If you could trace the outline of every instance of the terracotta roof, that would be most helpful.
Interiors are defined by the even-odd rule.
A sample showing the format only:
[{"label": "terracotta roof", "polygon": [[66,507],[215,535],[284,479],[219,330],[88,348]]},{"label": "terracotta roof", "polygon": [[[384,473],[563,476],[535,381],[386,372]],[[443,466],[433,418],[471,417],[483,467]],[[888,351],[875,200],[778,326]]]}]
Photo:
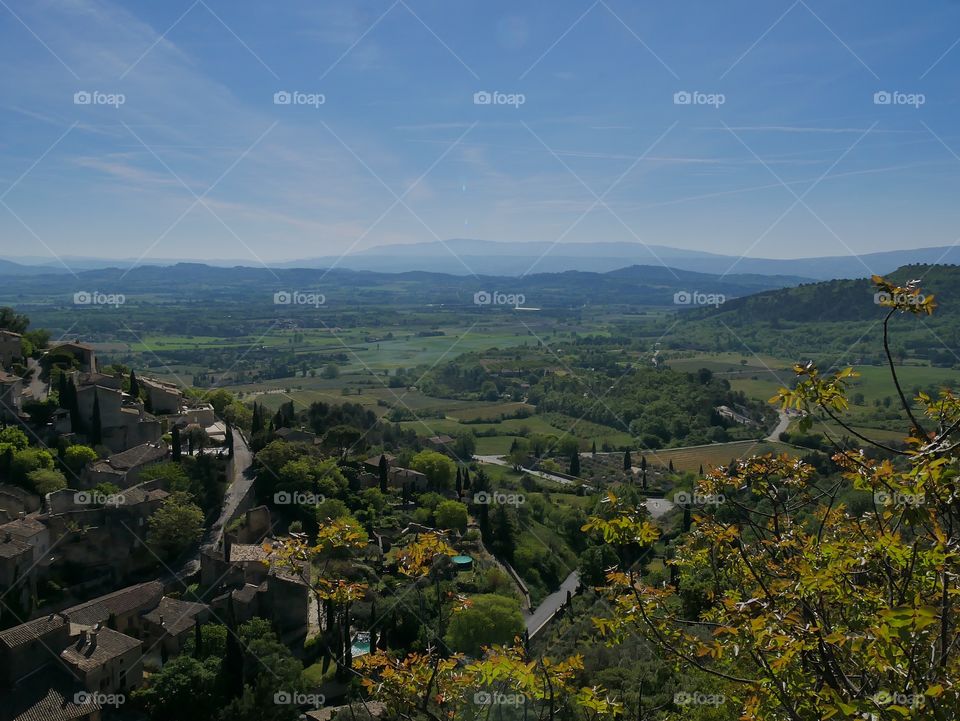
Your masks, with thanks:
[{"label": "terracotta roof", "polygon": [[51,350],[55,350],[59,348],[68,347],[91,351],[95,350],[93,346],[85,343],[68,341],[68,342],[59,343],[51,348]]},{"label": "terracotta roof", "polygon": [[163,459],[167,454],[167,447],[164,443],[154,444],[146,443],[110,456],[106,460],[94,461],[93,466],[94,470],[115,471],[128,471],[145,464]]},{"label": "terracotta roof", "polygon": [[164,628],[170,634],[175,636],[193,627],[195,622],[195,617],[209,608],[206,604],[184,601],[163,596],[158,607],[145,616],[144,620]]},{"label": "terracotta roof", "polygon": [[12,721],[72,721],[89,718],[102,707],[89,696],[78,696],[86,691],[80,684],[62,672],[58,671],[53,673],[46,672],[33,675],[4,696],[0,696],[0,702]]},{"label": "terracotta roof", "polygon": [[79,636],[77,641],[68,646],[61,654],[61,658],[72,666],[82,671],[87,672],[102,666],[110,660],[141,646],[141,641],[108,628],[102,628],[97,632],[88,634],[84,633]]},{"label": "terracotta roof", "polygon": [[163,593],[163,585],[158,581],[152,581],[122,589],[67,609],[62,612],[71,624],[92,626],[98,623],[105,623],[109,618],[111,613],[116,616],[128,613],[139,608],[154,608],[159,602]]},{"label": "terracotta roof", "polygon": [[260,561],[265,562],[270,555],[260,544],[235,544],[230,545],[230,553],[229,562],[241,562]]},{"label": "terracotta roof", "polygon": [[0,382],[5,383],[14,383],[18,381],[22,381],[21,377],[8,373],[0,369]]},{"label": "terracotta roof", "polygon": [[129,506],[157,500],[162,500],[168,497],[170,493],[160,488],[156,488],[148,490],[142,489],[138,485],[122,492],[123,500],[122,506]]},{"label": "terracotta roof", "polygon": [[51,614],[5,630],[0,633],[0,643],[12,649],[38,639],[53,631],[63,627],[66,623],[65,619],[60,614]]},{"label": "terracotta roof", "polygon": [[15,538],[11,537],[10,540],[4,540],[6,536],[0,532],[0,558],[13,558],[28,552],[32,554],[32,547],[29,545],[20,541]]},{"label": "terracotta roof", "polygon": [[43,523],[33,518],[28,517],[26,518],[19,518],[1,525],[0,526],[0,535],[8,532],[17,539],[22,540],[31,538],[45,531],[47,528]]}]

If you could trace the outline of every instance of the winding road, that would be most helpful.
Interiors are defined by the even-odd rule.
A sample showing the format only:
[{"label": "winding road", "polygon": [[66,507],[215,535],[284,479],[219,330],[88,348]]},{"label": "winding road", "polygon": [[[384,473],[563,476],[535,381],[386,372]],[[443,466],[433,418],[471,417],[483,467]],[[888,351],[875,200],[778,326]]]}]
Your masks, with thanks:
[{"label": "winding road", "polygon": [[180,565],[178,570],[161,579],[165,584],[174,580],[184,582],[199,571],[201,550],[214,550],[219,547],[226,527],[232,521],[241,501],[249,491],[253,483],[253,475],[249,471],[252,464],[253,456],[246,441],[241,432],[235,431],[233,435],[233,456],[227,467],[229,483],[218,519],[206,530],[196,551]]}]

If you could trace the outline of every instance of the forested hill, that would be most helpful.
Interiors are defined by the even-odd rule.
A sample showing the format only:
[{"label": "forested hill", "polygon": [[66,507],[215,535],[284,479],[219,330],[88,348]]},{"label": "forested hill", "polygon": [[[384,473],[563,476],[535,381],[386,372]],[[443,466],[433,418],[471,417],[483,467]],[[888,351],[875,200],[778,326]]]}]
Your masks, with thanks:
[{"label": "forested hill", "polygon": [[[803,284],[795,287],[770,290],[730,300],[717,309],[708,307],[687,311],[688,320],[713,320],[718,318],[731,325],[743,326],[752,323],[862,321],[875,320],[883,315],[874,300],[876,289],[868,278]],[[960,320],[960,265],[907,265],[887,276],[901,285],[913,279],[920,279],[922,288],[936,297],[938,307],[936,317],[940,322]]]},{"label": "forested hill", "polygon": [[[768,353],[781,358],[810,359],[828,363],[879,363],[883,361],[879,324],[888,310],[875,302],[876,289],[869,279],[828,281],[769,291],[730,300],[716,309],[704,307],[681,312],[682,321],[673,331],[672,347],[717,351]],[[891,324],[892,346],[897,359],[936,366],[960,368],[960,291],[960,266],[908,265],[887,276],[901,285],[918,278],[924,292],[935,295],[937,306],[935,316],[919,318],[897,313]]]}]

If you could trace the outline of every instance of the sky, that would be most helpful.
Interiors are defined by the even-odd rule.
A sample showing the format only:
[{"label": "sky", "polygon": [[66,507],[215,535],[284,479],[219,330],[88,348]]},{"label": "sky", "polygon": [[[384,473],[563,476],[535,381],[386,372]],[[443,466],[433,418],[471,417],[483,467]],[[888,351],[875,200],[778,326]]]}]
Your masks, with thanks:
[{"label": "sky", "polygon": [[470,238],[516,242],[634,242],[757,257],[785,258],[952,245],[959,239],[960,107],[955,81],[960,71],[960,3],[812,0],[638,2],[623,0],[383,0],[248,2],[241,0],[0,0],[0,257],[55,257],[236,259],[251,264],[348,253],[387,244]]}]

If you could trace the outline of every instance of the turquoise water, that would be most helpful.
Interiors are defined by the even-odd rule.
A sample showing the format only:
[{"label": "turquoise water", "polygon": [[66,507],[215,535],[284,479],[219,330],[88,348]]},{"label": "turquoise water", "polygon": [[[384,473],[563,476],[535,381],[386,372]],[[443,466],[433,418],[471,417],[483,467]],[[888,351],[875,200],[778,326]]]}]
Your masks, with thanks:
[{"label": "turquoise water", "polygon": [[459,555],[452,558],[453,562],[459,564],[467,564],[472,562],[472,557],[465,555]]}]

